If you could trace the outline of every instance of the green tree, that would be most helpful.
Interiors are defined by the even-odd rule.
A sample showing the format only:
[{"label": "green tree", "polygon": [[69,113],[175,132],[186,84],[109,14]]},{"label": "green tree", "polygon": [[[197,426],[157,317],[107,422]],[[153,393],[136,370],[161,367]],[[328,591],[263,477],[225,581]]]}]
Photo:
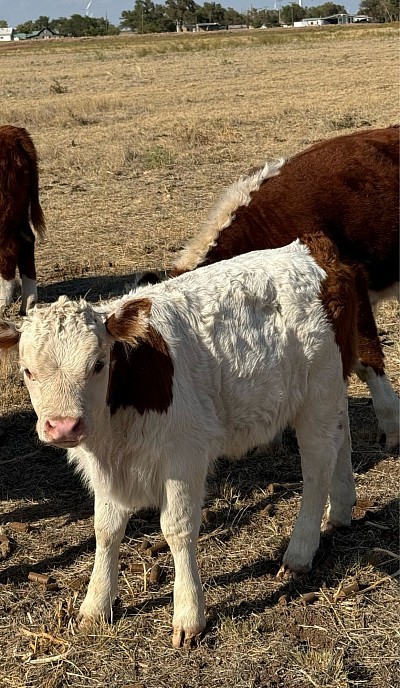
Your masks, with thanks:
[{"label": "green tree", "polygon": [[33,28],[33,22],[34,21],[30,20],[16,26],[16,32],[19,33],[23,33],[27,34],[31,33],[34,29]]},{"label": "green tree", "polygon": [[217,22],[222,23],[225,19],[225,9],[219,3],[211,2],[204,2],[204,3],[200,10],[206,17],[206,21],[211,22]]},{"label": "green tree", "polygon": [[147,33],[152,32],[152,16],[154,8],[154,3],[150,0],[135,0],[134,9],[131,11],[122,11],[120,26],[124,28],[128,28],[139,33]]},{"label": "green tree", "polygon": [[255,28],[260,28],[261,26],[268,27],[278,26],[279,20],[279,15],[278,10],[260,9],[262,10],[253,9],[251,16],[251,25]]},{"label": "green tree", "polygon": [[8,28],[8,24],[6,20],[2,19],[0,19],[0,28]]},{"label": "green tree", "polygon": [[345,7],[332,2],[327,2],[322,5],[306,8],[306,17],[324,17],[329,16],[335,14],[347,14],[347,11]]},{"label": "green tree", "polygon": [[307,10],[295,3],[291,3],[293,4],[283,6],[281,9],[281,21],[286,24],[293,24],[293,22],[300,21],[306,16]]},{"label": "green tree", "polygon": [[[201,8],[192,0],[166,0],[165,4],[166,8],[166,13],[169,18],[174,21],[193,23],[197,23],[200,18],[198,16],[201,12]],[[203,19],[203,15],[202,13],[201,19]]]},{"label": "green tree", "polygon": [[386,22],[399,21],[400,16],[399,5],[399,0],[361,0],[359,8],[358,14],[365,14],[372,17],[373,20],[379,22]]},{"label": "green tree", "polygon": [[46,16],[40,16],[35,20],[33,22],[33,31],[39,31],[44,28],[48,28],[50,23],[50,18]]},{"label": "green tree", "polygon": [[155,5],[151,0],[135,0],[134,10],[130,11],[126,10],[122,12],[120,27],[128,28],[139,33],[148,33],[168,31],[176,31],[176,24],[171,18],[167,16],[166,7],[160,4]]},{"label": "green tree", "polygon": [[236,10],[230,7],[229,7],[225,10],[224,19],[224,23],[233,25],[236,24],[245,24],[245,19],[244,15],[240,13]]},{"label": "green tree", "polygon": [[51,20],[49,25],[51,29],[58,32],[64,36],[68,36],[72,35],[71,33],[70,18],[61,17]]}]

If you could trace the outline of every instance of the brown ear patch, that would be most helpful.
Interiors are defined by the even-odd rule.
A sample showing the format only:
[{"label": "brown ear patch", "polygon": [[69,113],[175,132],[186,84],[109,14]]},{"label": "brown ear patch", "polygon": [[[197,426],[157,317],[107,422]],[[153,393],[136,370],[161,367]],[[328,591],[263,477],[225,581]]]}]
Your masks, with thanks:
[{"label": "brown ear patch", "polygon": [[110,374],[107,400],[112,416],[120,408],[134,407],[141,415],[147,411],[166,412],[171,404],[173,396],[173,380],[174,368],[167,344],[162,336],[148,321],[152,303],[147,299],[138,299],[126,303],[117,317],[113,314],[108,319],[106,325],[108,331],[116,340],[111,353]]},{"label": "brown ear patch", "polygon": [[126,302],[121,306],[117,312],[110,315],[105,324],[107,330],[112,337],[118,341],[123,341],[135,345],[138,340],[145,337],[148,326],[148,320],[151,310],[151,301],[145,297],[141,299],[134,299]]},{"label": "brown ear patch", "polygon": [[0,321],[0,349],[10,349],[18,344],[20,337],[20,333],[16,331],[13,325],[4,321]]}]

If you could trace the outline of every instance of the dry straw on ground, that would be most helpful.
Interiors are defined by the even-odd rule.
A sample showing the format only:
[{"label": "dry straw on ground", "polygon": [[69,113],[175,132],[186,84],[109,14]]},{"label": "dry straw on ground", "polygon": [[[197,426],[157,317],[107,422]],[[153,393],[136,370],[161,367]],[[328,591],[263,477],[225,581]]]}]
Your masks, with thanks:
[{"label": "dry straw on ground", "polygon": [[[35,439],[33,414],[13,359],[1,363],[0,523],[6,557],[0,560],[0,688],[79,688],[138,685],[148,688],[311,688],[397,688],[399,684],[398,498],[399,464],[376,443],[376,424],[367,389],[354,379],[349,390],[354,463],[360,505],[351,528],[323,537],[312,573],[284,586],[274,578],[299,506],[302,485],[268,489],[270,483],[297,483],[302,479],[294,435],[285,434],[284,451],[275,457],[253,458],[234,465],[221,462],[211,479],[198,556],[209,616],[208,630],[197,649],[176,652],[170,646],[172,563],[169,551],[159,553],[157,576],[144,574],[156,561],[138,547],[144,537],[152,544],[161,539],[157,513],[143,511],[132,518],[121,550],[120,593],[112,624],[100,624],[84,635],[73,624],[92,567],[94,553],[92,502],[66,464],[64,453],[40,446]],[[48,223],[48,241],[37,250],[41,300],[50,300],[60,293],[85,294],[92,300],[123,291],[136,269],[168,267],[184,239],[195,233],[218,191],[255,164],[294,153],[317,140],[365,127],[385,126],[398,120],[398,58],[397,27],[361,27],[346,29],[252,32],[239,35],[136,37],[0,46],[2,122],[28,127],[40,154],[41,196]],[[379,314],[389,375],[398,388],[399,352],[397,308],[389,304]],[[303,595],[315,591],[314,602]]]}]

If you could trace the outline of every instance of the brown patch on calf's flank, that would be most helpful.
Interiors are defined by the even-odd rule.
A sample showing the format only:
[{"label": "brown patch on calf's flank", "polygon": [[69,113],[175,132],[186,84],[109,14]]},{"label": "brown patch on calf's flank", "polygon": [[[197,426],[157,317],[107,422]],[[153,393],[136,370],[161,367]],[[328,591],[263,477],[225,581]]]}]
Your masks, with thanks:
[{"label": "brown patch on calf's flank", "polygon": [[134,407],[141,415],[148,411],[163,413],[167,411],[172,402],[173,394],[173,380],[174,368],[167,344],[160,333],[148,322],[152,302],[145,298],[126,302],[118,312],[110,316],[106,323],[107,330],[116,339],[111,352],[110,373],[107,400],[112,416],[120,408]]},{"label": "brown patch on calf's flank", "polygon": [[15,346],[19,343],[20,334],[11,324],[4,321],[0,321],[0,349],[10,349]]},{"label": "brown patch on calf's flank", "polygon": [[321,232],[303,236],[302,241],[309,249],[316,262],[323,268],[327,275],[321,286],[321,300],[328,319],[334,329],[336,342],[341,352],[344,379],[348,378],[357,359],[357,292],[354,266],[350,266],[340,262],[337,247]]}]

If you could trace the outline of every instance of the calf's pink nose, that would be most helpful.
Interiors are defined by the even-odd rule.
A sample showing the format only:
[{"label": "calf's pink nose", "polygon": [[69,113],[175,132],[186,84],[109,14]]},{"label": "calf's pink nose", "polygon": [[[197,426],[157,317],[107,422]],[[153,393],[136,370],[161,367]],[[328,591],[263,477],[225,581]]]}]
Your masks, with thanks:
[{"label": "calf's pink nose", "polygon": [[59,418],[48,419],[45,424],[45,433],[50,439],[55,441],[66,440],[75,440],[82,434],[84,427],[83,418],[64,417]]}]

